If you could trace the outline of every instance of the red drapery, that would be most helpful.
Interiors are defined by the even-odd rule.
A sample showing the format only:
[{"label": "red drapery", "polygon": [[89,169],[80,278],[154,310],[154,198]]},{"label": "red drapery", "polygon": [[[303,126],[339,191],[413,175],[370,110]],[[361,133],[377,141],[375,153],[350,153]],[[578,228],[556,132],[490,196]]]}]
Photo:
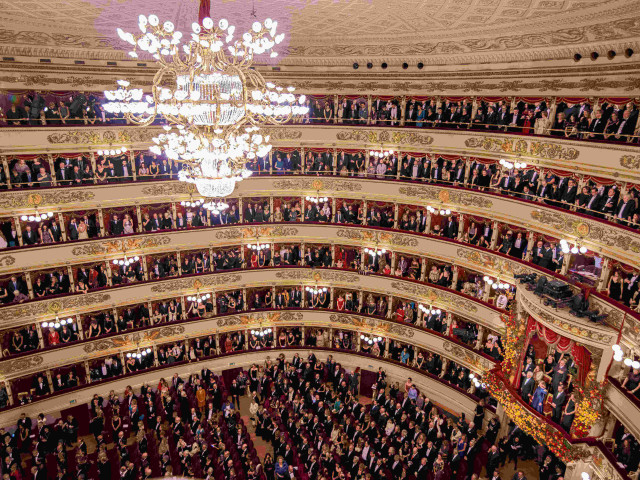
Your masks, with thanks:
[{"label": "red drapery", "polygon": [[[583,385],[591,364],[591,355],[588,349],[583,346],[577,344],[572,340],[559,334],[538,322],[531,316],[529,316],[526,332],[526,344],[521,355],[520,370],[521,370],[525,355],[532,337],[535,334],[548,345],[555,347],[558,352],[565,353],[569,353],[573,358],[578,368],[577,381]],[[520,379],[519,374],[516,381],[518,388]]]},{"label": "red drapery", "polygon": [[203,19],[207,17],[210,17],[210,9],[211,5],[210,0],[200,0],[199,15],[199,23],[202,24]]}]

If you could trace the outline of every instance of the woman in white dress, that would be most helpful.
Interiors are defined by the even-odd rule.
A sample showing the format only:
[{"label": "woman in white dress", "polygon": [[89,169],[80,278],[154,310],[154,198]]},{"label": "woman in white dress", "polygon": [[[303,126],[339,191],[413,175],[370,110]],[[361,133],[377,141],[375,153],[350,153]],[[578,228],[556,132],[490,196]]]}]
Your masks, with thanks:
[{"label": "woman in white dress", "polygon": [[125,214],[123,225],[124,234],[133,234],[134,232],[134,225],[131,217],[129,214]]},{"label": "woman in white dress", "polygon": [[81,241],[82,240],[88,239],[88,231],[87,226],[84,220],[81,220],[80,223],[77,228],[78,233],[78,237]]}]

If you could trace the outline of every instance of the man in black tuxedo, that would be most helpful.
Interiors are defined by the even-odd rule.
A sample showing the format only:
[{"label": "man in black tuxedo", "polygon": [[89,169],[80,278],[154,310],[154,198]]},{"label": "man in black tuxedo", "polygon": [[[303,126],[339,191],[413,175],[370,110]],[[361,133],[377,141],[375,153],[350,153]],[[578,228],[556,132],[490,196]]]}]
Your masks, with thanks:
[{"label": "man in black tuxedo", "polygon": [[117,214],[114,214],[110,222],[110,234],[113,235],[122,235],[124,231],[123,228],[123,224],[122,220],[120,220]]},{"label": "man in black tuxedo", "polygon": [[58,165],[58,169],[56,171],[56,179],[59,185],[69,185],[73,182],[68,168],[64,161],[60,161]]},{"label": "man in black tuxedo", "polygon": [[522,380],[521,391],[521,397],[528,403],[530,403],[533,393],[535,389],[535,382],[533,378],[533,371],[527,371],[526,377]]},{"label": "man in black tuxedo", "polygon": [[27,289],[23,282],[14,275],[11,277],[9,282],[7,286],[8,293],[12,296],[12,300],[13,299],[20,294],[27,295]]},{"label": "man in black tuxedo", "polygon": [[244,211],[244,222],[246,223],[250,223],[254,222],[255,213],[255,209],[253,205],[254,204],[249,203],[248,204]]},{"label": "man in black tuxedo", "polygon": [[557,389],[557,391],[554,395],[551,402],[552,412],[552,420],[557,423],[560,422],[563,410],[563,406],[566,396],[564,389],[564,383],[559,383]]},{"label": "man in black tuxedo", "polygon": [[48,381],[41,375],[39,375],[34,383],[34,387],[35,395],[38,396],[42,396],[50,393],[50,389],[48,383]]},{"label": "man in black tuxedo", "polygon": [[614,136],[615,140],[626,142],[631,140],[630,136],[632,136],[634,132],[637,119],[632,117],[630,109],[626,109],[622,115],[622,119],[619,124],[616,132]]},{"label": "man in black tuxedo", "polygon": [[589,126],[587,138],[597,140],[603,140],[603,134],[606,124],[606,123],[602,118],[602,113],[599,109],[595,114],[595,117],[590,126]]},{"label": "man in black tuxedo", "polygon": [[444,237],[452,239],[456,239],[458,235],[458,223],[451,214],[447,220],[446,224],[444,226],[443,231]]},{"label": "man in black tuxedo", "polygon": [[40,242],[39,241],[38,234],[34,231],[32,229],[31,225],[27,224],[25,228],[25,230],[22,234],[23,242],[24,245],[33,245]]},{"label": "man in black tuxedo", "polygon": [[56,242],[60,242],[62,238],[61,230],[59,225],[58,225],[57,221],[53,220],[49,228],[51,234],[53,238]]},{"label": "man in black tuxedo", "polygon": [[620,200],[617,206],[615,216],[617,223],[622,224],[626,224],[628,219],[634,214],[635,206],[635,202],[631,198],[630,194],[624,194],[622,200]]}]

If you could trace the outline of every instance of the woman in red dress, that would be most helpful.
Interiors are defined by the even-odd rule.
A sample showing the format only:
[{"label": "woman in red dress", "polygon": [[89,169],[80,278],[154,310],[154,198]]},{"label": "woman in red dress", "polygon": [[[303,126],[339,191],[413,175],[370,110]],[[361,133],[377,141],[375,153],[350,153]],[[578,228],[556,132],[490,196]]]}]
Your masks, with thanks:
[{"label": "woman in red dress", "polygon": [[400,303],[400,304],[397,310],[396,311],[396,320],[400,322],[403,322],[404,320],[404,303]]},{"label": "woman in red dress", "polygon": [[250,261],[250,264],[251,268],[257,268],[258,266],[258,256],[254,250],[252,253]]},{"label": "woman in red dress", "polygon": [[336,302],[337,304],[337,308],[339,311],[343,311],[345,306],[345,301],[343,295],[339,295],[339,296]]},{"label": "woman in red dress", "polygon": [[56,345],[60,344],[60,338],[59,334],[55,328],[51,328],[49,331],[49,345]]}]

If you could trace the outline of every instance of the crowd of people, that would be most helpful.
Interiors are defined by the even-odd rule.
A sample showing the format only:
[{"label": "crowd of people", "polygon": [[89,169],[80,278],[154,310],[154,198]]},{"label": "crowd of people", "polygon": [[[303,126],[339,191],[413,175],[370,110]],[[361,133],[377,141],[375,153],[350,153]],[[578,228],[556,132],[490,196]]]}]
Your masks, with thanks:
[{"label": "crowd of people", "polygon": [[[329,355],[323,363],[311,349],[305,360],[297,353],[288,361],[283,354],[260,365],[254,364],[234,377],[218,376],[205,367],[183,380],[176,372],[169,380],[161,379],[155,388],[145,384],[137,395],[129,386],[121,397],[112,390],[107,395],[95,394],[88,406],[89,425],[81,425],[72,415],[53,420],[40,414],[35,423],[23,414],[14,429],[2,430],[3,473],[13,480],[55,478],[148,480],[153,477],[179,475],[191,478],[242,480],[323,480],[336,479],[385,480],[389,478],[425,480],[474,479],[509,480],[499,475],[505,463],[514,463],[516,480],[525,478],[523,470],[517,470],[518,461],[535,460],[539,466],[540,478],[547,480],[563,479],[564,466],[546,447],[539,445],[512,423],[506,435],[499,437],[500,423],[493,413],[487,419],[487,405],[495,403],[482,389],[477,392],[475,413],[469,419],[434,404],[409,378],[404,384],[389,380],[381,366],[369,393],[360,389],[360,369],[347,371]],[[270,445],[263,457],[258,457],[255,441]],[[239,412],[245,405],[251,425],[246,426]]]},{"label": "crowd of people", "polygon": [[[638,138],[635,133],[638,115],[638,105],[632,101],[621,103],[605,99],[596,106],[586,99],[571,102],[560,98],[554,106],[541,97],[538,101],[521,99],[492,101],[479,99],[475,105],[472,98],[451,100],[445,98],[408,96],[404,108],[399,97],[372,97],[370,106],[367,97],[340,97],[335,105],[332,97],[309,95],[306,102],[309,112],[305,115],[292,119],[293,124],[331,124],[395,126],[492,130],[523,134],[547,135],[578,139],[638,143]],[[67,96],[35,91],[3,101],[4,109],[0,109],[0,118],[7,126],[127,124],[123,117],[105,111],[102,106],[104,99],[99,93],[71,93]]]}]

